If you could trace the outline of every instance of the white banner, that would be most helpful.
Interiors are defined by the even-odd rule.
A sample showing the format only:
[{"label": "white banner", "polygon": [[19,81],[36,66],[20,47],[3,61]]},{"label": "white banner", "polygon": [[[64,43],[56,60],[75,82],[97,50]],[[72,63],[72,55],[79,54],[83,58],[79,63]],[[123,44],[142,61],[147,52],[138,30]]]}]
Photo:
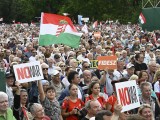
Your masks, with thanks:
[{"label": "white banner", "polygon": [[44,79],[40,63],[41,62],[38,61],[34,62],[27,63],[15,65],[13,67],[16,79],[16,81],[20,82],[21,83],[29,82],[39,80]]},{"label": "white banner", "polygon": [[135,80],[131,81],[117,83],[115,84],[116,90],[118,101],[118,103],[122,105],[123,107],[122,111],[121,112],[129,111],[130,110],[135,108],[140,107],[139,97],[138,95],[138,91],[137,87],[136,82]]}]

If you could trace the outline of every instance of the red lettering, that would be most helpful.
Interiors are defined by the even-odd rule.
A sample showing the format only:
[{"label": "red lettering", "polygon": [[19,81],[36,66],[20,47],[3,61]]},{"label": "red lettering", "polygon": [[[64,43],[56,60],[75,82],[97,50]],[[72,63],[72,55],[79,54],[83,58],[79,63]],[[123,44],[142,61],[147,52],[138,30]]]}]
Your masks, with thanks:
[{"label": "red lettering", "polygon": [[23,68],[18,68],[17,67],[16,72],[17,70],[18,80],[24,79],[25,78],[23,70]]},{"label": "red lettering", "polygon": [[128,90],[127,86],[126,88],[125,86],[124,90],[126,103],[128,106],[130,103],[130,98],[129,95],[130,97]]},{"label": "red lettering", "polygon": [[24,67],[23,69],[25,76],[25,78],[31,78],[29,67]]},{"label": "red lettering", "polygon": [[119,93],[120,101],[122,106],[125,106],[126,104],[125,98],[125,94],[123,88],[122,89],[118,89]]},{"label": "red lettering", "polygon": [[130,104],[130,99],[128,91],[128,88],[126,86],[125,88],[119,89],[118,89],[120,100],[122,106],[125,106]]}]

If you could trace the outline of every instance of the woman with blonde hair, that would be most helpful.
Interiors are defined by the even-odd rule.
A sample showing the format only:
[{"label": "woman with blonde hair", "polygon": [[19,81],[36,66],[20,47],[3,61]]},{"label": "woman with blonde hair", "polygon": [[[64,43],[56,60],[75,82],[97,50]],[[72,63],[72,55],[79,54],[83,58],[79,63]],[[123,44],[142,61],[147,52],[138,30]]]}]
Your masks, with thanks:
[{"label": "woman with blonde hair", "polygon": [[154,76],[153,83],[154,90],[156,94],[159,101],[160,101],[160,70],[157,70]]},{"label": "woman with blonde hair", "polygon": [[60,67],[61,68],[61,72],[64,77],[65,74],[65,70],[66,66],[64,62],[58,62],[56,66]]},{"label": "woman with blonde hair", "polygon": [[138,114],[143,117],[146,119],[144,120],[155,120],[154,117],[153,112],[150,105],[148,104],[145,104],[141,105],[138,111]]},{"label": "woman with blonde hair", "polygon": [[156,83],[160,78],[160,70],[157,70],[154,76],[152,84],[153,82],[153,84]]}]

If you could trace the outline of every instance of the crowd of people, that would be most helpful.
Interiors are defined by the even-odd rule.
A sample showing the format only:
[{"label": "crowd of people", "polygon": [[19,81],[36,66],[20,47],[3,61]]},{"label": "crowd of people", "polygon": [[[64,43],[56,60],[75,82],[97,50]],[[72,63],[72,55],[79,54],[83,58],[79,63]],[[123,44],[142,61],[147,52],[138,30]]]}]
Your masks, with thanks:
[{"label": "crowd of people", "polygon": [[[0,67],[4,70],[6,81],[6,91],[0,91],[0,120],[160,120],[160,30],[150,32],[146,31],[143,31],[139,25],[130,25],[132,24],[122,25],[117,22],[101,22],[101,24],[94,28],[88,27],[88,31],[83,34],[81,38],[79,48],[74,48],[61,44],[55,44],[48,46],[38,46],[39,26],[35,25],[21,24],[22,25],[10,24],[0,24]],[[117,83],[130,81],[135,80],[137,84],[140,103],[141,107],[125,112],[121,112],[123,106],[118,103],[115,85]],[[19,64],[34,62],[36,61],[40,61],[44,79],[26,83],[20,83],[16,81],[13,66]],[[92,60],[97,60],[97,56],[117,56],[117,69],[114,70],[109,68],[102,70],[91,67]],[[95,36],[94,32],[99,32],[101,36]],[[81,32],[81,28],[77,26],[77,29]]]}]

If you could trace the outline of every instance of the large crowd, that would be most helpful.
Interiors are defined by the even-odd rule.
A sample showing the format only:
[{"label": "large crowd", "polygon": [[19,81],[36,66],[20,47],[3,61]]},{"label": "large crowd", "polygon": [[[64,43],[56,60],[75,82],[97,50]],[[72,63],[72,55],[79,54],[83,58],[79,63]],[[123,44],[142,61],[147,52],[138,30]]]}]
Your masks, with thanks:
[{"label": "large crowd", "polygon": [[[74,48],[61,44],[55,44],[48,46],[38,46],[39,29],[38,25],[19,24],[21,25],[13,24],[0,24],[0,68],[5,72],[6,86],[6,91],[4,92],[0,91],[0,120],[160,120],[160,31],[158,30],[150,32],[148,31],[143,31],[139,25],[133,24],[122,25],[117,22],[103,22],[95,28],[91,28],[88,24],[88,31],[84,33],[81,38],[79,48]],[[137,85],[140,103],[140,107],[125,112],[121,112],[122,108],[117,99],[115,84],[122,82],[130,81],[135,79]],[[40,61],[44,79],[25,83],[20,83],[16,81],[13,66],[19,64],[34,62],[36,61]],[[114,70],[109,68],[102,70],[91,67],[91,62],[97,59],[98,56],[113,56],[117,56],[117,69]],[[101,36],[95,36],[94,32],[99,32]],[[77,26],[78,31],[83,32],[79,26]]]}]

